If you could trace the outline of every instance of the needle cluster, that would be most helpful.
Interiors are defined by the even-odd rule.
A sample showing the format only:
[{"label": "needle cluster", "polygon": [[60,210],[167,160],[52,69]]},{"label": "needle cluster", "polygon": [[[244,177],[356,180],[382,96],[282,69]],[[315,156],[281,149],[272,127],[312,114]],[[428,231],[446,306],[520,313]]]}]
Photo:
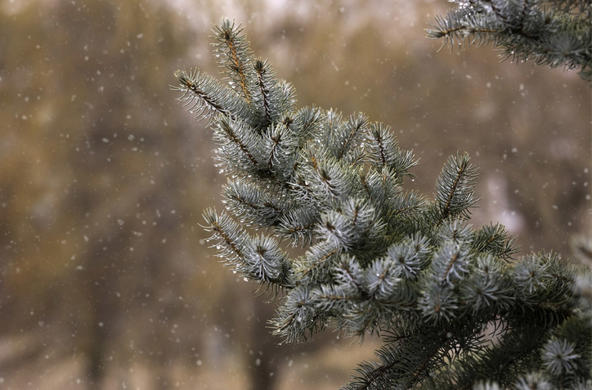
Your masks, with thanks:
[{"label": "needle cluster", "polygon": [[[389,388],[456,389],[513,387],[528,389],[549,386],[578,389],[590,384],[592,315],[579,283],[575,284],[575,272],[553,254],[534,254],[516,258],[511,238],[499,223],[476,228],[469,225],[471,207],[477,202],[474,185],[478,174],[467,154],[459,153],[448,157],[437,180],[433,196],[424,196],[405,188],[417,161],[411,151],[402,149],[388,126],[373,122],[361,113],[345,116],[336,111],[312,107],[296,108],[292,85],[277,78],[268,62],[254,58],[242,30],[227,20],[214,30],[214,50],[229,83],[229,87],[198,71],[176,73],[179,92],[189,109],[210,120],[216,143],[216,159],[221,172],[228,180],[222,192],[226,211],[205,211],[205,226],[220,257],[239,274],[277,290],[282,299],[272,324],[274,334],[285,342],[299,342],[328,327],[354,336],[376,332],[385,339],[376,362],[362,363],[347,389],[385,389]],[[290,245],[300,248],[301,256],[290,256],[285,249]]]},{"label": "needle cluster", "polygon": [[570,69],[579,69],[581,77],[592,82],[592,2],[588,0],[455,0],[457,7],[453,9],[445,16],[436,18],[434,26],[427,30],[428,37],[445,40],[452,46],[465,44],[490,44],[503,50],[502,58],[518,62],[531,60],[536,63],[556,67],[560,66]]}]

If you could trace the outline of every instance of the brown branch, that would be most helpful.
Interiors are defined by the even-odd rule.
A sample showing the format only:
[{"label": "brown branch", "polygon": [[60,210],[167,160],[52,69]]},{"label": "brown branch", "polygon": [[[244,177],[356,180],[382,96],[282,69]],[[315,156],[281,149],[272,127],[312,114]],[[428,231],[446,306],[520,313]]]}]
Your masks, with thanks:
[{"label": "brown branch", "polygon": [[299,232],[309,230],[316,225],[313,223],[314,224],[295,226],[297,227],[292,227],[288,229],[287,230],[287,231],[289,234],[293,234]]},{"label": "brown branch", "polygon": [[417,208],[417,205],[411,205],[413,206],[409,206],[400,208],[393,210],[391,214],[394,216],[396,215],[403,214],[407,212],[411,211]]},{"label": "brown branch", "polygon": [[268,167],[270,171],[272,168],[272,161],[275,154],[277,148],[281,140],[281,133],[278,133],[276,137],[274,137],[272,136],[271,138],[274,142],[272,149],[271,149],[268,161]]},{"label": "brown branch", "polygon": [[183,75],[179,77],[179,82],[184,86],[190,91],[192,92],[214,109],[219,112],[227,116],[228,116],[228,111],[218,103],[210,96],[205,92],[198,88],[196,84],[188,78]]},{"label": "brown branch", "polygon": [[325,255],[316,260],[314,266],[308,268],[304,271],[303,275],[307,275],[311,273],[316,266],[318,266],[334,255],[338,252],[336,248]]},{"label": "brown branch", "polygon": [[449,261],[442,279],[442,284],[445,281],[455,262],[458,260],[459,256],[459,252],[457,252],[456,251]]},{"label": "brown branch", "polygon": [[247,148],[237,136],[232,129],[227,121],[221,121],[221,125],[223,129],[232,142],[234,142],[253,164],[255,166],[257,166],[257,162],[253,156],[248,150]]},{"label": "brown branch", "polygon": [[229,247],[235,252],[238,257],[243,258],[244,258],[243,254],[242,253],[238,247],[234,244],[230,238],[224,231],[220,225],[216,222],[214,221],[213,220],[212,225],[213,230],[217,232],[222,238]]},{"label": "brown branch", "polygon": [[359,213],[360,207],[357,203],[354,210],[354,216],[353,218],[352,225],[356,225]]},{"label": "brown branch", "polygon": [[258,210],[263,209],[261,208],[266,207],[270,208],[279,213],[281,210],[270,202],[265,202],[264,201],[263,206],[250,202],[249,202],[245,199],[235,194],[230,195],[231,200],[232,199],[253,209]]},{"label": "brown branch", "polygon": [[231,60],[234,66],[232,70],[235,70],[238,75],[240,79],[240,85],[246,100],[249,104],[251,101],[251,96],[248,90],[246,77],[244,69],[244,65],[240,62],[236,48],[232,37],[228,31],[224,31],[224,39],[230,51],[231,55]]},{"label": "brown branch", "polygon": [[467,165],[465,161],[462,166],[460,168],[457,173],[457,175],[453,183],[452,188],[448,196],[443,212],[443,218],[446,218],[448,216],[451,203],[453,197],[457,187],[463,174],[467,167]]},{"label": "brown branch", "polygon": [[257,61],[255,68],[257,75],[259,88],[262,96],[264,110],[267,121],[271,124],[271,117],[269,103],[269,90],[265,86],[263,78],[263,75],[265,72],[264,64],[260,61]]},{"label": "brown branch", "polygon": [[376,132],[376,141],[378,142],[379,146],[380,155],[382,162],[382,166],[386,165],[386,159],[384,153],[384,147],[382,141],[382,140],[379,129]]},{"label": "brown branch", "polygon": [[336,158],[341,159],[349,147],[350,142],[351,143],[355,136],[362,127],[364,123],[360,123],[352,129],[343,143],[342,147],[338,156]]}]

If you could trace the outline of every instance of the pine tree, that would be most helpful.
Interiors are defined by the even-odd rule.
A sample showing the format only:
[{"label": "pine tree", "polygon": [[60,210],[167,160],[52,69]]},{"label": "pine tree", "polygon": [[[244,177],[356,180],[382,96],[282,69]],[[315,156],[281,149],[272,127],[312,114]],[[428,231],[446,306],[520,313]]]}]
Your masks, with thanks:
[{"label": "pine tree", "polygon": [[458,5],[444,17],[437,17],[433,28],[427,30],[430,38],[445,38],[451,46],[464,43],[475,44],[491,44],[503,50],[503,58],[518,62],[532,60],[536,63],[555,67],[562,66],[569,69],[579,69],[582,78],[592,82],[592,2],[588,0],[452,0]]},{"label": "pine tree", "polygon": [[[214,30],[214,50],[231,88],[196,70],[176,72],[181,99],[198,117],[209,119],[217,146],[215,163],[228,180],[223,189],[225,211],[205,210],[205,226],[221,259],[235,271],[275,291],[282,301],[272,323],[273,333],[285,342],[299,342],[328,327],[353,336],[377,332],[384,340],[376,362],[362,363],[347,389],[423,388],[454,389],[516,387],[525,389],[557,387],[579,389],[590,385],[592,314],[585,284],[574,282],[580,272],[568,266],[555,254],[536,253],[519,258],[504,227],[494,223],[476,229],[469,224],[472,206],[478,201],[474,189],[478,172],[466,153],[449,156],[437,180],[433,199],[404,188],[417,161],[412,151],[401,148],[387,125],[371,121],[362,112],[346,116],[336,111],[313,107],[295,108],[295,93],[291,84],[277,78],[268,62],[254,57],[242,29],[227,20]],[[291,256],[285,251],[291,243],[303,255]]]}]

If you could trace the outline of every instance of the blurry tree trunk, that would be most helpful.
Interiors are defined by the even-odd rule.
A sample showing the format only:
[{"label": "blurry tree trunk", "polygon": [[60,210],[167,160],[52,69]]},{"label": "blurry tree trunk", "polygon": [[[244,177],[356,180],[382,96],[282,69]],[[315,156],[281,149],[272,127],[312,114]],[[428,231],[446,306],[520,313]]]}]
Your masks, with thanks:
[{"label": "blurry tree trunk", "polygon": [[103,327],[93,326],[93,330],[90,335],[91,339],[88,352],[87,373],[89,384],[89,389],[96,390],[102,389],[103,382],[105,375],[105,364],[104,360],[105,352],[105,344],[104,339],[106,338],[107,334]]},{"label": "blurry tree trunk", "polygon": [[[109,302],[109,297],[105,296],[105,286],[98,273],[91,271],[99,265],[89,265],[90,274],[94,273],[95,277],[89,278],[89,305],[92,306],[90,319],[87,325],[90,327],[88,335],[87,364],[87,376],[89,383],[89,389],[96,390],[102,389],[106,371],[105,357],[107,346],[107,341],[110,333],[111,323],[116,316],[113,312],[113,308]],[[94,264],[99,263],[101,259],[93,258],[98,261],[92,263]]]},{"label": "blurry tree trunk", "polygon": [[275,388],[278,365],[278,351],[277,344],[279,340],[275,337],[270,337],[269,328],[265,326],[267,322],[273,315],[273,306],[260,302],[260,297],[252,302],[253,314],[254,319],[251,323],[250,341],[251,347],[254,353],[247,356],[251,390],[271,390]]},{"label": "blurry tree trunk", "polygon": [[[88,329],[85,354],[87,359],[86,372],[90,390],[100,390],[104,388],[104,382],[107,372],[107,359],[109,340],[114,337],[113,331],[121,313],[118,302],[114,301],[114,291],[118,281],[117,272],[110,266],[111,258],[104,255],[103,249],[105,242],[99,238],[90,247],[85,266],[86,277],[82,280],[87,282],[86,291],[86,296],[89,308],[88,320],[84,324]],[[119,253],[127,241],[126,237],[119,237],[112,241],[110,246],[114,253]]]}]

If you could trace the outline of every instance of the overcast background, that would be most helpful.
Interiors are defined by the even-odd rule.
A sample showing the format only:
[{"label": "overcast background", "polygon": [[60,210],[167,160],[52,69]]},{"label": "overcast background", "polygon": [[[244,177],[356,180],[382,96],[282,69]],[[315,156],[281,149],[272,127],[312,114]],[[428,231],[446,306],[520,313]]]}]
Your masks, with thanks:
[{"label": "overcast background", "polygon": [[449,6],[445,0],[300,1],[132,0],[0,0],[0,389],[334,389],[346,383],[357,362],[372,355],[377,340],[342,339],[330,331],[303,345],[281,346],[266,326],[275,306],[218,262],[204,240],[206,236],[199,225],[203,208],[212,205],[220,208],[220,183],[210,155],[213,145],[207,126],[184,111],[171,90],[174,69],[196,67],[217,75],[215,63],[208,52],[209,30],[226,15],[244,26],[258,55],[273,62],[277,74],[295,84],[300,105],[314,104],[351,113],[361,111],[392,126],[404,148],[413,148],[420,159],[413,186],[430,195],[446,156],[460,149],[470,153],[481,172],[478,190],[480,199],[472,224],[502,221],[516,236],[522,254],[532,250],[555,250],[568,259],[570,237],[592,229],[590,192],[591,148],[591,88],[573,72],[522,64],[500,63],[495,50],[489,47],[438,51],[441,42],[426,39],[424,29]]}]

